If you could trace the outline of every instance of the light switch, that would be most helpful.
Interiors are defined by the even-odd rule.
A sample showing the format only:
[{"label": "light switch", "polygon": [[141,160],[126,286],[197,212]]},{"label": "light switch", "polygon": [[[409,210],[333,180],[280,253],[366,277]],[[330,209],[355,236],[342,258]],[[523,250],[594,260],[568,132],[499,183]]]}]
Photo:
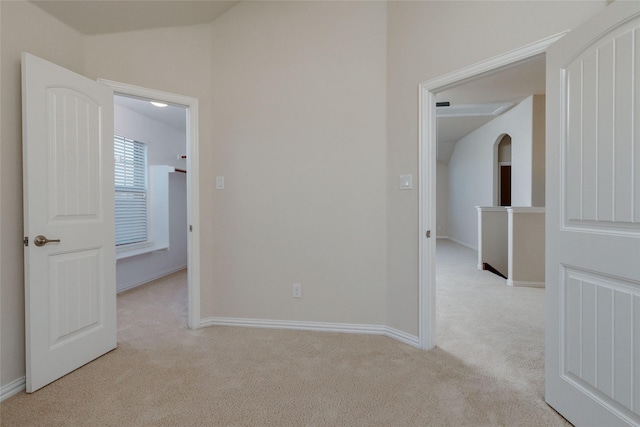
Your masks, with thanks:
[{"label": "light switch", "polygon": [[412,175],[408,174],[409,175],[400,175],[399,180],[399,188],[402,190],[408,190],[412,189]]},{"label": "light switch", "polygon": [[219,190],[223,190],[224,188],[224,176],[216,176],[216,189]]}]

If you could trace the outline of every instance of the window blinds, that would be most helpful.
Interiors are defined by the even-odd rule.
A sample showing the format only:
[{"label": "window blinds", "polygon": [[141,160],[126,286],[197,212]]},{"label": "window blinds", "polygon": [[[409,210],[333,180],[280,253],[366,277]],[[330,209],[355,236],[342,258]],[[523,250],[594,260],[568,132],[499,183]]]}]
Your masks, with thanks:
[{"label": "window blinds", "polygon": [[144,242],[148,241],[147,188],[147,153],[146,144],[131,139],[115,135],[114,140],[115,174],[115,236],[116,246]]}]

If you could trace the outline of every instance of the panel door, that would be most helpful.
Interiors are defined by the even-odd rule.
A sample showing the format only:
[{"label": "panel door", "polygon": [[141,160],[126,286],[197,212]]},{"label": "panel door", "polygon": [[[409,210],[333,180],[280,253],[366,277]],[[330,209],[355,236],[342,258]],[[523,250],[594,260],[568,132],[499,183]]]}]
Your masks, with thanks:
[{"label": "panel door", "polygon": [[25,259],[26,353],[26,387],[28,392],[33,392],[116,347],[115,268],[113,162],[113,93],[108,87],[29,54],[22,53],[23,125],[24,230],[27,241],[24,250]]},{"label": "panel door", "polygon": [[617,1],[588,22],[570,33],[547,51],[547,162],[546,285],[546,401],[575,425],[623,426],[640,424],[640,141],[640,2]]}]

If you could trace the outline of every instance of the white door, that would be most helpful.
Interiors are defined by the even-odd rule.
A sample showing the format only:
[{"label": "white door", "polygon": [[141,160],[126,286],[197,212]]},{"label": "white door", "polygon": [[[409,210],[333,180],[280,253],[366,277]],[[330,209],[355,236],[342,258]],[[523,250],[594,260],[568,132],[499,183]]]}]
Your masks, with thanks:
[{"label": "white door", "polygon": [[[26,363],[26,392],[33,392],[116,347],[116,328],[113,159],[113,93],[108,87],[29,54],[22,54],[23,125],[24,232],[28,240],[25,249]],[[58,240],[38,246],[37,237]]]},{"label": "white door", "polygon": [[576,426],[614,426],[640,425],[640,77],[640,2],[616,1],[591,20],[573,31],[548,49],[547,56],[547,117],[546,328],[546,401]]}]

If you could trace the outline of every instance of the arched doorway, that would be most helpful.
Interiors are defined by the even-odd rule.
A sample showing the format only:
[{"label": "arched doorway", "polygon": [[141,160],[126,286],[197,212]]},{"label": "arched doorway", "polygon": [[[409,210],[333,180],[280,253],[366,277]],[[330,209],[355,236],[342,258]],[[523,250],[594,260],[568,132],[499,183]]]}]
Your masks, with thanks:
[{"label": "arched doorway", "polygon": [[512,141],[510,135],[504,134],[497,140],[496,145],[497,150],[496,163],[497,168],[495,189],[497,189],[496,200],[496,206],[511,206],[511,152],[511,145]]}]

